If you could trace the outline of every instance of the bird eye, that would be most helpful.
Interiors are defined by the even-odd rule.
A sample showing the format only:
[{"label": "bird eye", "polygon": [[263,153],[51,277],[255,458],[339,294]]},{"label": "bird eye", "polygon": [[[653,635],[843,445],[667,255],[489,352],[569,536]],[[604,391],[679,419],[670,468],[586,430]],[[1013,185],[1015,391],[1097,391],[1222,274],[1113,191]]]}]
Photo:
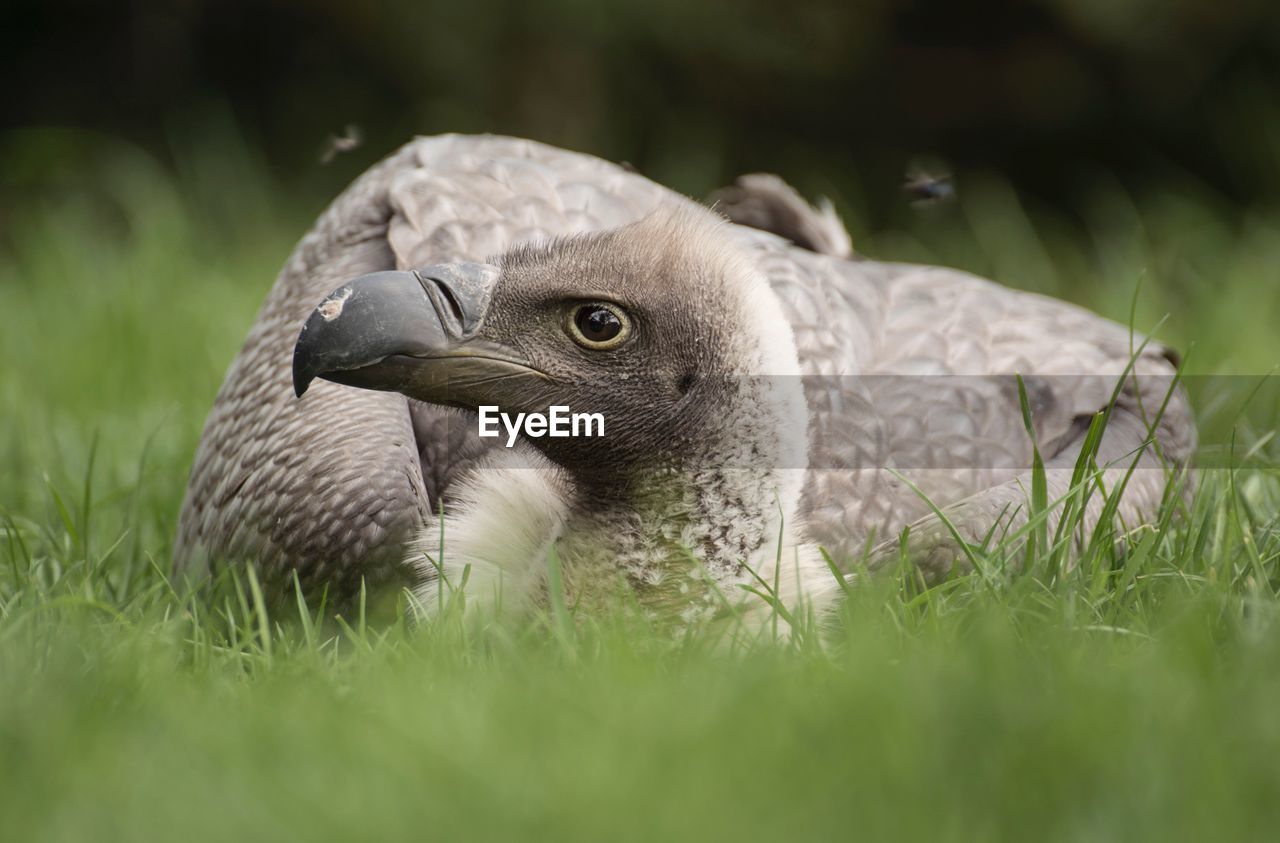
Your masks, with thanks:
[{"label": "bird eye", "polygon": [[630,336],[631,324],[629,318],[622,309],[615,305],[603,303],[579,304],[571,309],[567,326],[570,337],[582,347],[594,350],[604,350],[619,346]]}]

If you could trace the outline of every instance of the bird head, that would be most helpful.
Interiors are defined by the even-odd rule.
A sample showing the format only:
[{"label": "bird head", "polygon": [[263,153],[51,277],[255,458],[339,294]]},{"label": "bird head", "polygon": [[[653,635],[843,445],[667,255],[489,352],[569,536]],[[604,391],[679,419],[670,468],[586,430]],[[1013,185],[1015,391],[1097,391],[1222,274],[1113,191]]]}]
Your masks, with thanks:
[{"label": "bird head", "polygon": [[807,449],[806,416],[794,340],[778,300],[729,225],[705,209],[690,205],[665,206],[632,225],[519,247],[486,263],[458,263],[364,275],[335,290],[311,313],[296,344],[293,365],[294,389],[300,397],[316,377],[347,385],[398,392],[421,401],[473,410],[494,405],[506,414],[545,413],[555,405],[603,416],[604,436],[527,439],[587,486],[622,482],[658,465],[697,469],[711,465],[746,467],[802,467]]}]

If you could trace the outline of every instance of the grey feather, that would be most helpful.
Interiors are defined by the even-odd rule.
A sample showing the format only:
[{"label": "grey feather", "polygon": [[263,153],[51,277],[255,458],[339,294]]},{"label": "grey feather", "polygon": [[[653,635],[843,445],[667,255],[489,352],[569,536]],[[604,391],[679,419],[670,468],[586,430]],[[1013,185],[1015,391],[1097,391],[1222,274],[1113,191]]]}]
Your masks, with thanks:
[{"label": "grey feather", "polygon": [[740,176],[732,185],[715,192],[711,197],[714,207],[734,223],[772,233],[808,250],[839,258],[851,258],[853,254],[852,242],[841,220],[828,199],[823,199],[816,208],[807,203],[797,191],[776,175],[756,173]]}]

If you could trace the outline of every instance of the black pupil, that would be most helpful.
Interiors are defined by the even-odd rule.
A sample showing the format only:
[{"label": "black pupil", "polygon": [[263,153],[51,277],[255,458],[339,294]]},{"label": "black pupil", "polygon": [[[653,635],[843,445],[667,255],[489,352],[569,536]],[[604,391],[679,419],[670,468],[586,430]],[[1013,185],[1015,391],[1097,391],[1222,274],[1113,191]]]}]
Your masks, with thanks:
[{"label": "black pupil", "polygon": [[622,324],[618,316],[612,310],[602,307],[584,307],[579,310],[576,316],[576,324],[580,332],[590,342],[606,342],[618,336],[622,328]]}]

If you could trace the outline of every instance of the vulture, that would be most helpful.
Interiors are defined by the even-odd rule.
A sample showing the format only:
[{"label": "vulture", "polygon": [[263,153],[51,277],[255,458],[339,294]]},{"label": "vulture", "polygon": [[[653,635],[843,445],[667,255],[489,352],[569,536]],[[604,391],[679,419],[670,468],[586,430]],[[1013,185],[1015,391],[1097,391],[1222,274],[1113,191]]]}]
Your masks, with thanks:
[{"label": "vulture", "polygon": [[[830,205],[814,208],[776,176],[744,176],[710,209],[620,166],[519,138],[448,135],[416,139],[359,177],[323,214],[288,259],[217,396],[196,454],[176,538],[175,567],[194,576],[230,564],[251,564],[263,579],[350,595],[364,584],[407,583],[427,610],[449,589],[463,589],[478,606],[533,607],[559,587],[573,604],[591,607],[625,594],[646,610],[692,621],[766,583],[780,601],[829,605],[843,587],[831,570],[896,557],[905,534],[907,555],[932,577],[965,560],[962,545],[1017,531],[1034,511],[1032,465],[1044,461],[1048,503],[1064,499],[1095,416],[1109,414],[1097,452],[1100,489],[1088,499],[1085,527],[1113,518],[1120,534],[1153,519],[1173,474],[1195,448],[1195,427],[1171,350],[1083,309],[949,269],[860,259]],[[574,435],[552,435],[557,411],[574,414]],[[1122,490],[1118,507],[1102,502]]]}]

